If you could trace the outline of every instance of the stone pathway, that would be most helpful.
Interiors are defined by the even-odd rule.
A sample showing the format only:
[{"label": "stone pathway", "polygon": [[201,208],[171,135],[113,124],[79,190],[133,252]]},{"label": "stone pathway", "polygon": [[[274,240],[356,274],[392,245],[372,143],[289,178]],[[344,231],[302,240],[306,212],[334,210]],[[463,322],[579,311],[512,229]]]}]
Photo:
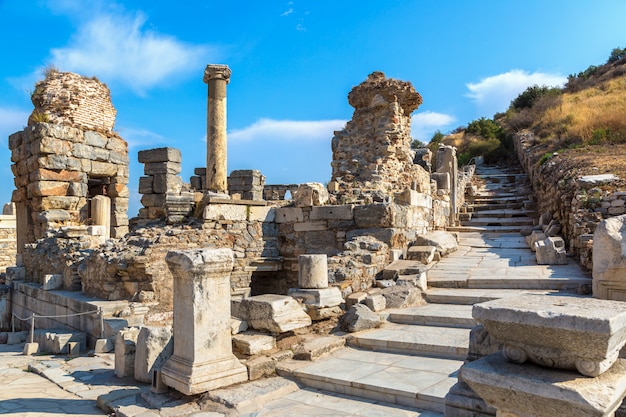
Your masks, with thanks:
[{"label": "stone pathway", "polygon": [[0,413],[12,416],[94,416],[117,410],[116,417],[194,416],[199,417],[239,416],[254,417],[334,416],[443,417],[445,393],[457,382],[457,372],[468,350],[470,329],[475,323],[471,315],[472,304],[498,298],[513,297],[523,293],[556,293],[562,291],[584,293],[590,288],[591,278],[571,259],[567,265],[538,265],[519,232],[520,228],[533,226],[536,215],[525,176],[518,173],[484,168],[478,171],[485,183],[458,227],[453,228],[459,233],[459,249],[431,267],[428,273],[427,306],[384,311],[386,322],[382,328],[349,335],[347,339],[349,346],[314,362],[292,360],[279,363],[278,377],[265,380],[266,386],[256,381],[225,390],[220,404],[174,393],[153,395],[147,386],[114,376],[112,355],[74,358],[44,356],[26,357],[21,355],[23,345],[1,345],[0,356]]}]

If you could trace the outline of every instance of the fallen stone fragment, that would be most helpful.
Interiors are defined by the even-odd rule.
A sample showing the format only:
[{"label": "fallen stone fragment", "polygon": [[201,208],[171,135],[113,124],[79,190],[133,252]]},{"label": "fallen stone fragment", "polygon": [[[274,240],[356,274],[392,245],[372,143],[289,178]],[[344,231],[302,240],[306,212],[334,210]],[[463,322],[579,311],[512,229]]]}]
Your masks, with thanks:
[{"label": "fallen stone fragment", "polygon": [[379,316],[363,304],[355,304],[342,316],[339,322],[339,325],[342,330],[350,332],[354,332],[381,327],[382,322]]}]

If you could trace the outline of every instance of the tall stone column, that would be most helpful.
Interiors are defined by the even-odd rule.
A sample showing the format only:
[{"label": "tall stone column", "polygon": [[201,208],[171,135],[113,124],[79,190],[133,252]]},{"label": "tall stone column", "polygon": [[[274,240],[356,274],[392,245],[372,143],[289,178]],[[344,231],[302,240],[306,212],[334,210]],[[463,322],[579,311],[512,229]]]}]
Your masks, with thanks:
[{"label": "tall stone column", "polygon": [[173,355],[164,366],[161,373],[163,383],[187,395],[193,395],[248,380],[247,370],[232,353],[230,326],[230,275],[233,265],[233,255],[231,249],[214,249],[204,248],[182,251],[170,251],[166,256],[166,262],[174,277],[174,315],[173,322],[174,350]]},{"label": "tall stone column", "polygon": [[230,68],[226,65],[208,64],[204,73],[204,82],[208,84],[207,121],[207,155],[206,190],[227,195],[227,130],[226,107],[226,87],[229,82],[231,74]]}]

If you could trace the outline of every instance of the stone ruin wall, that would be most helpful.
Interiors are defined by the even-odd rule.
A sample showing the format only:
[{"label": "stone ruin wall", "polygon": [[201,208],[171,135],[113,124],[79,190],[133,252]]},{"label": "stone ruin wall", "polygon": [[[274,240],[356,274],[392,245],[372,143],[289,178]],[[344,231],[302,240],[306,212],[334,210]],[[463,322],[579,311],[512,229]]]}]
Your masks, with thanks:
[{"label": "stone ruin wall", "polygon": [[569,249],[579,260],[580,264],[590,270],[592,269],[592,254],[593,234],[597,226],[603,219],[613,216],[617,216],[626,213],[626,184],[622,181],[618,180],[610,184],[600,184],[586,183],[576,178],[569,178],[568,172],[559,168],[557,159],[553,158],[540,165],[538,161],[540,156],[537,152],[533,152],[533,145],[534,139],[532,134],[527,133],[514,135],[514,141],[517,155],[523,168],[530,177],[538,203],[538,210],[540,214],[549,214],[562,226],[561,234],[569,245]]},{"label": "stone ruin wall", "polygon": [[107,86],[96,79],[84,77],[74,73],[62,72],[52,69],[47,71],[45,80],[37,82],[31,100],[35,108],[28,120],[28,127],[40,122],[76,127],[86,131],[92,130],[106,134],[110,134],[114,126],[116,115],[116,109],[112,106],[110,91]]},{"label": "stone ruin wall", "polygon": [[[178,215],[176,224],[165,224],[169,215],[166,207],[173,194],[180,193],[184,185],[178,176],[181,161],[180,152],[172,148],[142,151],[141,162],[145,164],[145,175],[140,182],[140,191],[147,199],[142,198],[144,216],[134,223],[132,232],[120,240],[94,249],[88,238],[59,235],[28,246],[24,256],[30,281],[41,282],[45,274],[62,274],[65,289],[81,290],[89,295],[111,300],[122,299],[145,302],[158,301],[164,311],[171,307],[173,278],[164,261],[166,253],[172,249],[203,247],[228,247],[234,250],[235,265],[231,280],[231,291],[238,296],[265,290],[282,293],[297,285],[298,255],[323,253],[329,256],[329,273],[332,283],[341,287],[345,294],[367,288],[390,259],[390,249],[403,250],[418,235],[447,224],[451,212],[448,195],[439,196],[427,170],[413,163],[413,154],[410,148],[410,113],[422,100],[409,84],[387,79],[375,72],[368,80],[367,95],[373,92],[374,106],[363,110],[368,115],[362,118],[358,109],[350,128],[362,132],[361,123],[381,123],[388,127],[377,130],[376,140],[392,141],[393,152],[386,146],[383,158],[360,173],[358,181],[343,182],[345,189],[334,194],[334,202],[349,194],[364,204],[351,204],[293,207],[273,207],[239,204],[209,204],[203,211]],[[68,152],[57,174],[76,175],[82,181],[85,175],[102,166],[119,169],[111,183],[123,185],[119,190],[113,188],[113,213],[119,213],[128,200],[122,193],[127,193],[128,164],[80,158],[72,153],[80,144],[95,137],[107,138],[104,134],[64,126],[36,123],[12,139],[17,156],[29,150],[24,134],[42,138]],[[360,142],[353,136],[334,151],[335,156],[349,157],[348,164],[335,158],[333,165],[347,167]],[[272,193],[293,190],[295,185],[271,187],[240,179],[238,186],[255,185],[253,196],[259,197],[262,190]],[[72,201],[81,208],[86,197],[60,194],[49,201]],[[379,145],[365,148],[363,161],[382,149]],[[78,167],[77,160],[84,166],[91,166],[92,171],[71,170],[68,166]],[[72,180],[60,185],[62,190],[72,187],[83,182]],[[99,149],[90,149],[85,155],[104,155]],[[53,154],[47,154],[35,160],[55,159]],[[356,94],[352,96],[361,107],[363,98]],[[202,186],[201,173],[197,172],[196,184]],[[80,217],[80,209],[74,211],[72,219]],[[113,135],[105,143],[118,143]],[[383,173],[390,178],[386,182],[379,176]],[[381,188],[372,184],[381,179]]]},{"label": "stone ruin wall", "polygon": [[388,78],[381,72],[374,72],[361,84],[353,88],[348,97],[349,102],[355,109],[352,119],[343,130],[335,132],[332,142],[333,159],[332,164],[332,180],[329,185],[329,191],[337,196],[338,203],[393,201],[394,195],[409,189],[424,193],[430,193],[430,180],[428,172],[414,162],[415,153],[411,149],[411,114],[422,102],[422,97],[416,92],[411,83]]},{"label": "stone ruin wall", "polygon": [[112,130],[116,112],[112,105],[108,88],[99,81],[74,74],[49,71],[46,79],[37,83],[32,99],[35,109],[29,119],[29,127],[8,137],[16,189],[11,200],[16,203],[16,212],[21,231],[18,240],[18,247],[44,237],[47,231],[66,225],[77,225],[89,223],[89,199],[96,195],[106,195],[111,198],[111,236],[119,238],[128,232],[128,148],[127,143]]}]

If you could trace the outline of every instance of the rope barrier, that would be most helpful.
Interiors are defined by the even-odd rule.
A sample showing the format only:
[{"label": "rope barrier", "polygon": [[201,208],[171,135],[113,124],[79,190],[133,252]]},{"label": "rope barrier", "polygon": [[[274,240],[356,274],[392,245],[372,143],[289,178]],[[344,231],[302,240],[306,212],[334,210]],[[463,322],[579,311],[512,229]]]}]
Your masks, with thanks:
[{"label": "rope barrier", "polygon": [[29,317],[23,318],[12,312],[12,331],[15,332],[15,319],[22,321],[26,321],[31,320],[31,325],[30,338],[31,344],[34,340],[35,322],[35,318],[56,318],[73,317],[91,314],[98,313],[100,318],[101,330],[101,334],[103,338],[104,330],[102,309],[98,308],[100,309],[87,312],[76,313],[61,315],[39,315],[34,313]]}]

